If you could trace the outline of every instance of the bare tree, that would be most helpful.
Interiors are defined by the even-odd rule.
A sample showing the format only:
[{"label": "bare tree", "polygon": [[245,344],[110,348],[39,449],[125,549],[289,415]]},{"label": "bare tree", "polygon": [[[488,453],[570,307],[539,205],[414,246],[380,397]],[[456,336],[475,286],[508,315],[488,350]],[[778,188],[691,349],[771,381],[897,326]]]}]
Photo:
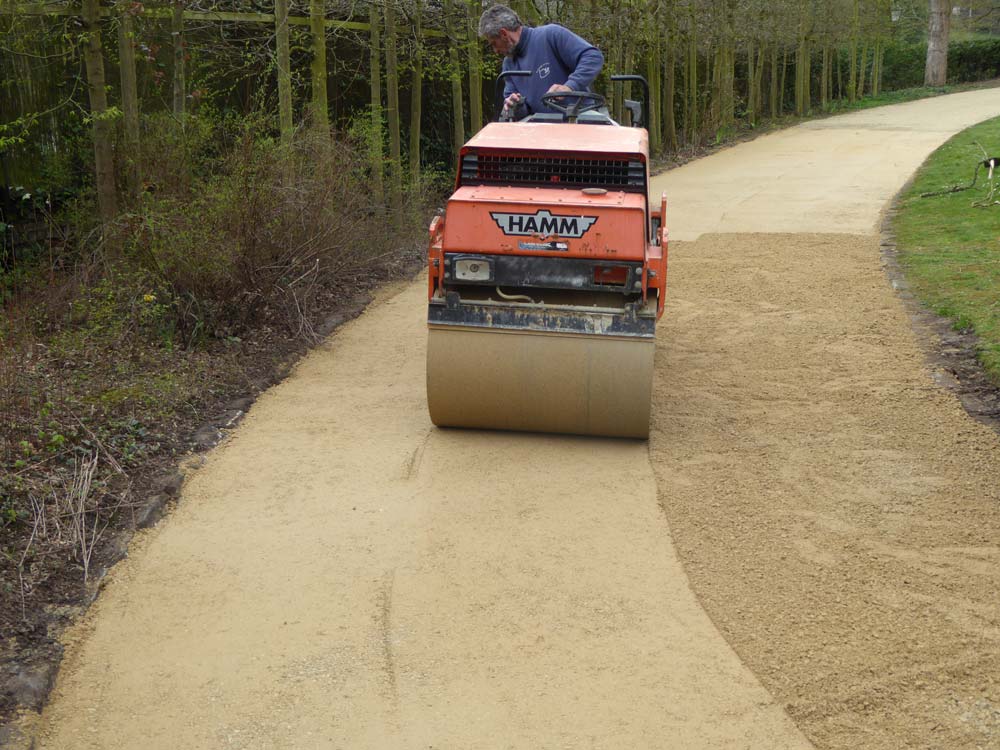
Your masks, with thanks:
[{"label": "bare tree", "polygon": [[329,128],[328,97],[327,90],[326,33],[326,9],[324,0],[310,0],[310,24],[312,35],[312,63],[311,68],[312,92],[311,113],[314,124],[323,132],[327,132]]},{"label": "bare tree", "polygon": [[390,181],[390,194],[393,206],[400,206],[402,181],[401,166],[401,149],[399,95],[399,83],[395,0],[385,0],[385,41],[387,118],[389,131]]},{"label": "bare tree", "polygon": [[381,47],[379,9],[377,3],[373,0],[369,5],[370,39],[370,91],[371,113],[370,155],[372,165],[373,191],[377,201],[381,203],[384,199],[384,168],[381,60]]},{"label": "bare tree", "polygon": [[133,10],[125,0],[118,0],[117,7],[119,16],[118,37],[122,109],[123,109],[125,143],[126,175],[128,194],[131,199],[135,199],[139,194],[140,186],[139,166],[137,162],[139,141],[139,118],[133,16]]},{"label": "bare tree", "polygon": [[924,81],[925,86],[941,86],[945,84],[947,79],[947,63],[951,12],[952,8],[951,3],[943,0],[930,0],[930,11],[928,35],[928,45]]},{"label": "bare tree", "polygon": [[185,5],[184,0],[174,0],[171,10],[171,33],[173,49],[172,104],[174,115],[182,121],[186,110],[186,45],[184,33],[184,13]]},{"label": "bare tree", "polygon": [[114,164],[112,146],[112,124],[109,116],[101,37],[99,0],[83,0],[83,17],[86,30],[86,44],[84,48],[84,56],[89,88],[90,112],[94,145],[96,184],[100,216],[104,223],[110,222],[117,214],[117,200],[114,176]]},{"label": "bare tree", "polygon": [[420,145],[422,110],[423,44],[421,36],[423,10],[422,5],[423,0],[413,0],[413,7],[414,51],[412,64],[409,139],[409,157],[410,179],[414,187],[419,186],[421,170],[421,160]]},{"label": "bare tree", "polygon": [[462,28],[465,23],[456,23],[454,16],[457,7],[463,10],[468,9],[454,0],[445,0],[443,7],[446,35],[449,41],[449,77],[451,81],[453,110],[453,144],[454,156],[457,157],[465,141],[463,96],[462,89],[462,72],[458,52],[461,41],[458,29]]},{"label": "bare tree", "polygon": [[288,0],[275,0],[275,24],[276,60],[279,100],[279,119],[281,140],[286,146],[290,144],[293,128],[289,27],[288,23],[289,5]]}]

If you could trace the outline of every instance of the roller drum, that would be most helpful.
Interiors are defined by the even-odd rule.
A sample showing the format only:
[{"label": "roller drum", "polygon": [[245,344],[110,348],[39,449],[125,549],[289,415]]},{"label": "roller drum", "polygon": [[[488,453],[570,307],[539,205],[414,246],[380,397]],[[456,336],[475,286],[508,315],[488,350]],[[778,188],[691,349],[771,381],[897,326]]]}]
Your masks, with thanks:
[{"label": "roller drum", "polygon": [[618,337],[439,326],[429,326],[427,356],[427,398],[432,421],[439,426],[547,432],[646,439],[648,435],[655,340],[649,337]]}]

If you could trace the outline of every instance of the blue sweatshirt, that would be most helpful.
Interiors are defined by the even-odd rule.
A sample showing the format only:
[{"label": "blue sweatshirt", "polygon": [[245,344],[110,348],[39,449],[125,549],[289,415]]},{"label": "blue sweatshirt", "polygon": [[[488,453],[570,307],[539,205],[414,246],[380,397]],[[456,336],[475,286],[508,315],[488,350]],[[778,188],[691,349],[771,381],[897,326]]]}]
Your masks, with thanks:
[{"label": "blue sweatshirt", "polygon": [[555,111],[543,106],[541,98],[553,84],[563,84],[576,91],[587,91],[603,66],[604,56],[599,50],[577,35],[560,25],[550,24],[535,28],[522,26],[521,36],[511,55],[503,60],[502,70],[531,70],[532,76],[518,76],[505,79],[505,97],[515,92],[521,93],[531,113]]}]

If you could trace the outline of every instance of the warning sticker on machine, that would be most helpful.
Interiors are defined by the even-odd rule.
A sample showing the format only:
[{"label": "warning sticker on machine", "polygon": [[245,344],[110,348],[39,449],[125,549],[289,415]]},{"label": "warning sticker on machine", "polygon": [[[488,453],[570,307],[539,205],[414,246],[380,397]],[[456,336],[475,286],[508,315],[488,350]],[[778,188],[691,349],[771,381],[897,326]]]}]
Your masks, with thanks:
[{"label": "warning sticker on machine", "polygon": [[522,236],[537,236],[541,237],[554,236],[573,238],[581,238],[599,218],[592,216],[571,216],[555,215],[544,209],[533,214],[521,213],[505,213],[491,212],[491,216],[505,235]]},{"label": "warning sticker on machine", "polygon": [[517,244],[521,250],[566,251],[568,251],[569,247],[567,243],[554,241],[541,243],[537,242],[532,242],[521,241]]}]

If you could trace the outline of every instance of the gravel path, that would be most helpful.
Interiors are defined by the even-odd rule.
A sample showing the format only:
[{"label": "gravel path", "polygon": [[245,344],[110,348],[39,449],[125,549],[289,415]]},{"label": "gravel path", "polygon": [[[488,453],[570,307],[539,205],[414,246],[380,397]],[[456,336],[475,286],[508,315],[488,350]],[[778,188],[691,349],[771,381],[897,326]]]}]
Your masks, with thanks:
[{"label": "gravel path", "polygon": [[956,399],[931,381],[904,311],[880,268],[877,240],[863,235],[711,235],[679,248],[673,260],[672,315],[658,340],[655,422],[650,444],[660,500],[691,583],[712,619],[747,664],[815,744],[822,748],[997,748],[1000,739],[1000,438],[967,416]]},{"label": "gravel path", "polygon": [[[930,380],[902,309],[881,272],[874,229],[879,210],[928,152],[951,132],[997,112],[1000,92],[982,91],[821,121],[741,145],[655,181],[671,194],[673,237],[701,239],[672,246],[670,304],[658,337],[653,434],[650,443],[434,430],[426,417],[423,392],[424,282],[393,290],[303,361],[291,378],[261,397],[242,426],[187,483],[178,510],[138,540],[84,620],[69,633],[65,663],[38,732],[42,748],[471,748],[660,748],[955,747],[996,746],[999,438],[973,422]],[[826,171],[801,165],[801,153],[818,155]]]},{"label": "gravel path", "polygon": [[666,191],[671,200],[671,237],[691,240],[671,245],[669,313],[658,335],[651,462],[674,542],[696,595],[727,640],[818,748],[1000,748],[1000,438],[965,414],[957,400],[934,382],[904,309],[881,266],[877,230],[881,210],[928,154],[955,132],[1000,112],[1000,89],[993,88],[814,121],[725,151],[654,179],[652,194]]}]

